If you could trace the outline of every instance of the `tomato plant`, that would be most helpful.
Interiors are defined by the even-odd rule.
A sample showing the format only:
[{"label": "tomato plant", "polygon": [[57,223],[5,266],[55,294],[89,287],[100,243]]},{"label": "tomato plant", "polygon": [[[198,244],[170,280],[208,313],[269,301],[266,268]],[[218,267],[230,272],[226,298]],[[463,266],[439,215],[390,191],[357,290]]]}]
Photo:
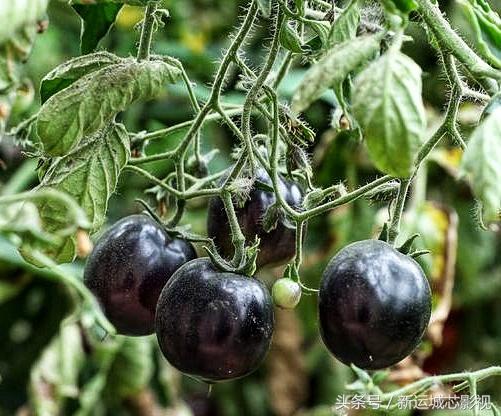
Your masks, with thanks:
[{"label": "tomato plant", "polygon": [[[0,414],[156,414],[166,411],[200,414],[320,414],[324,410],[337,415],[335,396],[377,397],[386,414],[399,410],[396,402],[406,396],[425,395],[433,403],[441,395],[467,391],[473,401],[484,384],[495,402],[501,398],[489,379],[501,375],[499,295],[501,196],[501,18],[494,0],[458,0],[446,17],[443,4],[428,0],[243,0],[236,2],[194,0],[179,2],[164,0],[21,0],[0,3],[0,322],[5,339],[0,342],[0,399]],[[456,373],[425,374],[451,328],[457,332],[460,326],[480,342],[457,354]],[[214,397],[199,399],[203,382],[214,384]],[[478,400],[467,409],[478,415],[483,410]],[[500,414],[494,402],[488,410]]]}]

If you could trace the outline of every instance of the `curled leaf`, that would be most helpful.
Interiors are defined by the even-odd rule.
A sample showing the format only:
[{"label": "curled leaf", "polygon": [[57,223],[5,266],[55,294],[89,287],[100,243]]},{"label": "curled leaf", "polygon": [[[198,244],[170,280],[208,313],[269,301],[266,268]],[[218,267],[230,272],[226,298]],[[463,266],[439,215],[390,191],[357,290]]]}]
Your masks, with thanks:
[{"label": "curled leaf", "polygon": [[103,51],[91,54],[77,57],[66,62],[58,66],[46,75],[41,82],[40,92],[42,104],[46,102],[52,95],[68,87],[79,79],[90,73],[98,70],[110,65],[120,63],[120,58],[113,54]]},{"label": "curled leaf", "polygon": [[146,61],[138,62],[133,59],[122,59],[119,63],[106,66],[81,78],[63,90],[50,97],[40,110],[37,122],[37,132],[46,154],[52,156],[63,156],[76,147],[84,137],[93,135],[114,119],[116,115],[138,100],[150,99],[158,95],[166,82],[174,83],[180,75],[179,69],[164,62],[158,61]]}]

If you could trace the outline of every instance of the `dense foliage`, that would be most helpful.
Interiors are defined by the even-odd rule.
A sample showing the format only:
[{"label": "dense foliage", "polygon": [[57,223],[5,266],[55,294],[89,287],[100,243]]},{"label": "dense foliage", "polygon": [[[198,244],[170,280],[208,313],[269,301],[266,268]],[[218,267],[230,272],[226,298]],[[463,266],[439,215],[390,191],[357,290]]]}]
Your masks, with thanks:
[{"label": "dense foliage", "polygon": [[[0,414],[67,415],[135,414],[216,415],[318,415],[345,414],[335,406],[341,395],[378,397],[385,414],[414,415],[417,410],[396,406],[400,396],[488,395],[493,404],[487,412],[478,403],[463,414],[500,414],[501,336],[501,9],[495,0],[459,0],[436,3],[430,0],[189,0],[18,0],[0,1]],[[357,414],[380,414],[376,409],[357,410]],[[216,382],[208,396],[205,382]],[[432,408],[426,414],[444,414]]]}]

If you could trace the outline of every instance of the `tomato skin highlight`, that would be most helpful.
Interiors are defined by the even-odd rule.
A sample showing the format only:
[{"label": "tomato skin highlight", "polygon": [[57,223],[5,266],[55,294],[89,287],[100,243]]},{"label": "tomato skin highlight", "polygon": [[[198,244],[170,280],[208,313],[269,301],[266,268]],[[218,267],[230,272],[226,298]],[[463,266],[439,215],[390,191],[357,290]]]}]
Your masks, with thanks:
[{"label": "tomato skin highlight", "polygon": [[131,215],[117,222],[101,236],[88,259],[84,275],[84,282],[97,298],[105,314],[120,334],[135,336],[148,335],[154,333],[154,319],[157,301],[162,289],[172,275],[180,266],[197,256],[192,244],[182,239],[171,238],[159,224],[146,215]]},{"label": "tomato skin highlight", "polygon": [[166,359],[178,370],[199,380],[214,383],[239,378],[251,373],[261,364],[269,349],[272,337],[274,322],[273,306],[271,298],[265,286],[257,279],[217,270],[208,258],[200,258],[187,263],[177,271],[163,290],[159,299],[156,314],[156,334],[161,349]]},{"label": "tomato skin highlight", "polygon": [[[263,218],[268,208],[277,202],[274,193],[254,187],[243,207],[234,206],[239,224],[248,244],[253,244],[256,235],[260,238],[259,251],[256,264],[258,268],[265,266],[275,266],[284,264],[295,255],[295,229],[287,227],[283,220],[279,220],[276,228],[269,232],[265,231],[262,224]],[[207,227],[209,237],[213,238],[222,255],[227,258],[231,258],[234,250],[231,240],[231,231],[222,200],[218,197],[213,197],[209,201]],[[301,206],[303,195],[298,185],[281,177],[279,187],[281,194],[290,206],[297,208]],[[270,186],[272,185],[271,178],[262,170],[258,170],[257,175],[257,180]]]},{"label": "tomato skin highlight", "polygon": [[414,351],[420,342],[429,321],[431,313],[431,292],[429,284],[419,264],[411,258],[400,253],[387,243],[376,240],[365,240],[348,245],[334,256],[324,271],[319,294],[319,321],[322,339],[327,347],[334,356],[347,365],[354,364],[361,368],[371,370],[385,368],[397,363]]}]

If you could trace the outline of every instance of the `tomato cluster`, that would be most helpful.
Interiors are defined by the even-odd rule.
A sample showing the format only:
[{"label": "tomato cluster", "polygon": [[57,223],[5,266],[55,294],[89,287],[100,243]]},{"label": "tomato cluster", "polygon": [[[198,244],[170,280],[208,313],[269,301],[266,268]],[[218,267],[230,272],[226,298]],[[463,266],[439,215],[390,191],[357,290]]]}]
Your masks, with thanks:
[{"label": "tomato cluster", "polygon": [[[300,300],[301,285],[289,278],[279,279],[273,287],[273,300],[265,286],[257,279],[220,270],[207,258],[197,258],[192,244],[180,238],[172,238],[162,225],[145,215],[133,215],[116,223],[98,241],[85,269],[85,283],[96,296],[108,318],[121,334],[138,336],[156,333],[161,350],[168,361],[179,370],[197,379],[212,383],[242,377],[256,369],[263,360],[270,346],[274,324],[273,303],[280,307],[295,307]],[[395,364],[413,351],[419,343],[430,318],[431,296],[429,284],[420,267],[415,261],[382,241],[369,240],[355,243],[344,248],[331,260],[324,272],[319,293],[319,320],[322,339],[329,350],[342,362],[368,369],[382,368]],[[259,218],[275,201],[273,194],[265,190],[254,189],[245,205],[236,211],[246,239],[252,240],[256,234],[260,236],[262,253],[258,265],[284,263],[294,255],[294,231],[281,224],[268,234],[261,228]],[[215,197],[209,207],[209,234],[213,235],[224,255],[231,256],[230,235],[221,202]],[[283,192],[290,201],[300,202],[301,196],[298,186],[283,181]]]}]

